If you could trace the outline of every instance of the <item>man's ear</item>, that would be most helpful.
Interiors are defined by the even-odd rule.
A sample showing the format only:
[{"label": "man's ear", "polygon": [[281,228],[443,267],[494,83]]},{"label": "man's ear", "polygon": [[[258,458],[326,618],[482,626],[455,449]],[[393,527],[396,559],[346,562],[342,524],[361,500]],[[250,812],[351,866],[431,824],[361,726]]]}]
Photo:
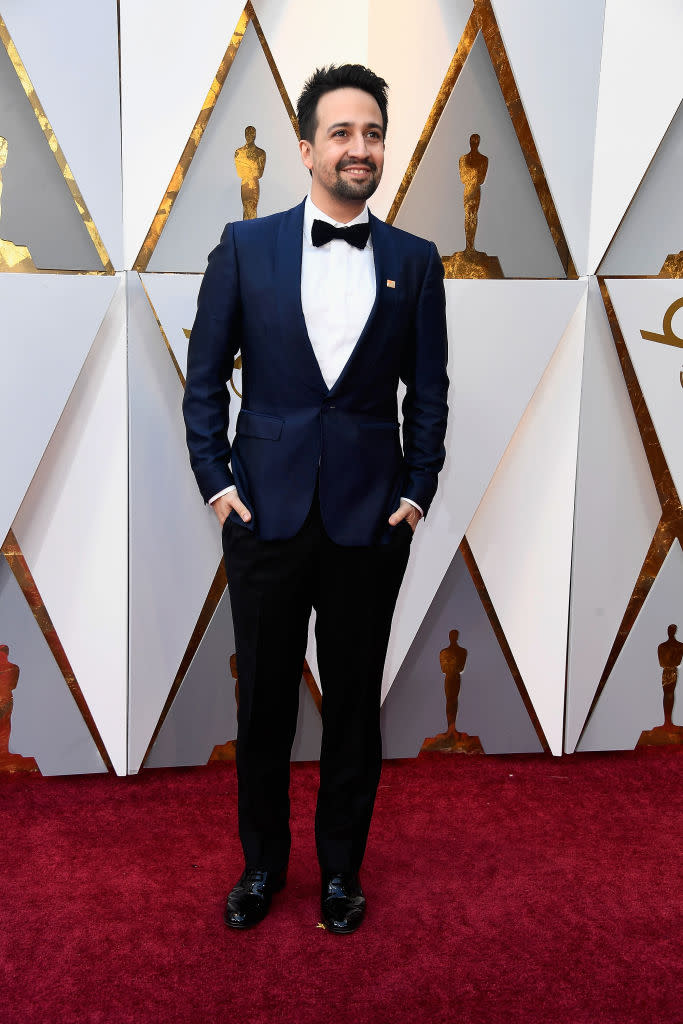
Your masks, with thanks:
[{"label": "man's ear", "polygon": [[312,148],[310,142],[307,140],[303,139],[299,142],[299,146],[302,162],[309,170],[312,170],[313,163],[311,150]]}]

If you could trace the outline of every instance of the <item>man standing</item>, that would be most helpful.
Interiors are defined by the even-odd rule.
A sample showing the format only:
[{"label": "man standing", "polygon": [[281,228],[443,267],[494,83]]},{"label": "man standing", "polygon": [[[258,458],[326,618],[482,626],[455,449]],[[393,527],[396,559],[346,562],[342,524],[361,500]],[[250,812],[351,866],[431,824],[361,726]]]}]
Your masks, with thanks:
[{"label": "man standing", "polygon": [[[229,224],[208,261],[190,341],[184,409],[191,463],[204,499],[211,503],[223,529],[223,545],[235,630],[240,696],[237,745],[238,817],[246,869],[227,899],[225,921],[232,928],[247,928],[265,918],[273,894],[284,886],[289,853],[289,768],[311,609],[315,608],[323,726],[315,836],[322,877],[321,906],[325,927],[336,933],[354,932],[365,916],[365,900],[359,879],[381,767],[380,689],[393,611],[407,563],[414,528],[431,503],[443,461],[447,411],[446,330],[442,264],[434,245],[383,223],[368,213],[366,203],[382,177],[387,116],[386,83],[360,64],[316,70],[298,100],[301,158],[313,177],[309,197],[295,209],[268,217]],[[227,439],[229,393],[227,384],[236,352],[242,355],[243,400],[232,450]],[[399,378],[406,384],[401,447],[397,405]]]}]

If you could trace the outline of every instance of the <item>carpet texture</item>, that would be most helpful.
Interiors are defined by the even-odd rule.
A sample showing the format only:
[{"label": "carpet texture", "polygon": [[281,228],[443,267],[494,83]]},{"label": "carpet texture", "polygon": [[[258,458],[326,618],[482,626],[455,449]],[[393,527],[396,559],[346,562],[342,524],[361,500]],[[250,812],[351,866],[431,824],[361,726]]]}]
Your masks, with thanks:
[{"label": "carpet texture", "polygon": [[435,754],[385,764],[362,878],[369,904],[365,925],[353,936],[335,936],[318,927],[318,880],[312,831],[317,765],[295,765],[292,772],[293,850],[287,890],[275,897],[270,916],[253,932],[232,932],[221,923],[224,897],[242,869],[235,831],[235,773],[231,764],[198,769],[148,771],[131,780],[102,777],[0,779],[2,886],[0,904],[0,1024],[270,1024],[515,1024],[679,1024],[681,1020],[683,758],[677,752],[649,750],[623,754],[470,758]]}]

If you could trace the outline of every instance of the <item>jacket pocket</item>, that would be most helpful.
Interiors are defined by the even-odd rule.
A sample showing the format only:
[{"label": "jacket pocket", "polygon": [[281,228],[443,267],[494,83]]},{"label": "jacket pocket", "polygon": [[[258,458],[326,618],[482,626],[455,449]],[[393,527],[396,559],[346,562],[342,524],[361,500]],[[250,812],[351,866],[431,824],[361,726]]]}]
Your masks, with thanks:
[{"label": "jacket pocket", "polygon": [[242,408],[239,413],[236,428],[236,433],[243,436],[253,437],[262,439],[279,440],[284,423],[283,419],[266,414],[253,412]]}]

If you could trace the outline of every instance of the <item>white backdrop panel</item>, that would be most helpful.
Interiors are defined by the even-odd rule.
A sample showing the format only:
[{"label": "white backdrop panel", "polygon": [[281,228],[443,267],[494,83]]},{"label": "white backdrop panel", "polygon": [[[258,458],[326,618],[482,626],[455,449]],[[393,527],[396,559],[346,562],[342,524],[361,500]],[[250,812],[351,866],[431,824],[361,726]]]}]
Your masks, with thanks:
[{"label": "white backdrop panel", "polygon": [[505,277],[564,278],[565,274],[544,215],[482,35],[479,34],[471,50],[395,219],[396,226],[434,240],[441,254],[446,255],[465,249],[463,188],[458,169],[459,157],[469,151],[471,133],[480,134],[480,152],[489,158],[488,172],[482,187],[475,244],[477,249],[498,257]]},{"label": "white backdrop panel", "polygon": [[190,8],[180,0],[120,0],[121,50],[121,74],[124,259],[126,268],[131,266],[144,240],[224,55],[244,6],[242,0],[196,0]]},{"label": "white backdrop panel", "polygon": [[404,584],[398,600],[384,676],[383,695],[387,693],[525,409],[585,289],[585,282],[495,282],[462,280],[445,282],[449,331],[450,414],[446,439],[447,459],[439,480],[439,490],[427,521],[418,528]]},{"label": "white backdrop panel", "polygon": [[[664,719],[663,704],[662,672],[658,658],[658,646],[668,639],[667,629],[670,624],[677,624],[676,640],[683,640],[683,553],[678,542],[674,542],[620,654],[578,746],[578,750],[634,749],[642,731],[661,725]],[[683,725],[680,671],[673,716],[674,724]]]},{"label": "white backdrop panel", "polygon": [[130,445],[130,631],[129,706],[129,772],[137,772],[221,559],[220,532],[213,511],[204,505],[189,465],[181,407],[182,387],[137,274],[128,273]]},{"label": "white backdrop panel", "polygon": [[11,716],[10,752],[35,759],[43,775],[59,775],[104,772],[106,768],[61,672],[28,604],[4,558],[0,556],[0,642],[9,646],[9,661],[19,667],[19,681],[14,693],[14,704]]},{"label": "white backdrop panel", "polygon": [[[3,486],[0,492],[0,536],[4,539],[41,458],[104,316],[117,284],[115,278],[56,275],[4,274],[0,276],[0,305],[3,329],[0,338],[0,356],[4,380],[13,382],[4,388],[0,407],[0,460],[3,470]],[[40,389],[40,401],[35,401],[36,389]]]},{"label": "white backdrop panel", "polygon": [[295,108],[297,100],[305,81],[316,68],[329,64],[357,63],[366,64],[368,51],[368,0],[349,0],[341,7],[332,8],[318,0],[257,0],[254,6],[265,36],[290,99]]},{"label": "white backdrop panel", "polygon": [[[383,219],[387,215],[461,37],[473,7],[472,0],[406,0],[398,14],[395,0],[369,0],[368,66],[389,83],[389,121],[384,174],[380,185],[370,204],[374,213]],[[409,62],[409,67],[421,69],[419,74],[405,74]]]},{"label": "white backdrop panel", "polygon": [[29,4],[16,0],[6,0],[2,7],[2,14],[83,196],[115,268],[122,269],[123,257],[121,210],[122,194],[117,7],[116,0],[102,0],[95,4],[88,0],[63,0],[59,4],[48,0],[34,0]]},{"label": "white backdrop panel", "polygon": [[196,152],[148,266],[150,271],[178,271],[203,273],[209,253],[217,244],[224,226],[229,221],[242,220],[241,182],[234,165],[234,152],[245,144],[245,127],[256,127],[256,145],[267,153],[264,174],[260,181],[259,216],[265,216],[296,205],[307,194],[311,180],[301,160],[296,135],[254,28],[250,23]]},{"label": "white backdrop panel", "polygon": [[589,279],[577,475],[573,553],[565,741],[565,750],[573,752],[662,510],[654,486],[596,279]]},{"label": "white backdrop panel", "polygon": [[683,369],[683,307],[674,315],[671,326],[679,340],[677,345],[665,344],[641,338],[641,330],[661,334],[663,319],[668,308],[677,300],[683,300],[683,280],[610,280],[607,284],[632,362],[661,446],[679,496],[683,498],[683,445],[681,441],[681,409],[683,398],[681,387],[681,373]]},{"label": "white backdrop panel", "polygon": [[524,107],[573,259],[579,275],[587,273],[588,241],[593,163],[605,0],[563,0],[550,4],[545,0],[493,0],[493,7]]},{"label": "white backdrop panel", "polygon": [[[120,274],[112,302],[52,438],[13,525],[18,540],[117,773],[126,774],[127,644],[127,412],[125,282]],[[86,278],[83,285],[95,286],[97,279]]]},{"label": "white backdrop panel", "polygon": [[468,530],[467,537],[503,629],[553,754],[562,754],[563,719],[573,515],[586,300],[586,279],[576,282],[584,294]]},{"label": "white backdrop panel", "polygon": [[681,168],[683,164],[683,102],[675,116],[616,235],[599,269],[600,275],[658,275],[667,255],[679,252],[683,246],[683,203],[681,199]]},{"label": "white backdrop panel", "polygon": [[683,6],[679,0],[653,0],[647,4],[639,0],[606,0],[603,45],[597,118],[588,263],[588,272],[594,272],[609,244],[683,96],[683,63],[679,57],[683,34]]}]

